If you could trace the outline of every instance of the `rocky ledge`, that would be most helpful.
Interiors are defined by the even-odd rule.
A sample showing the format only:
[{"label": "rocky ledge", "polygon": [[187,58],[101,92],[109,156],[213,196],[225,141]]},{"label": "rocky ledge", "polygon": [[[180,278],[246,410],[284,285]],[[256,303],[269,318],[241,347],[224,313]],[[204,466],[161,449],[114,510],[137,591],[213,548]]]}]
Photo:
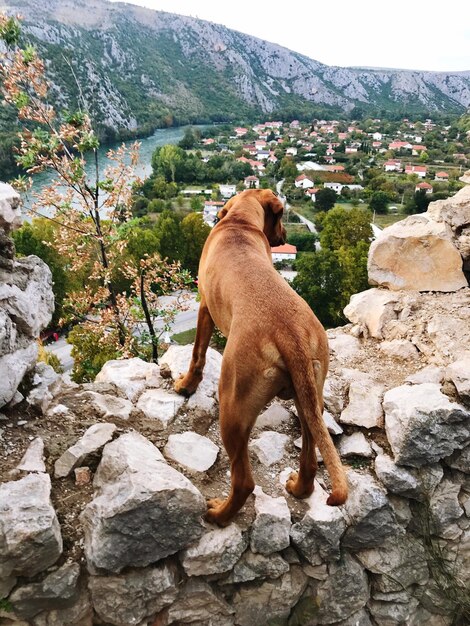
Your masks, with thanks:
[{"label": "rocky ledge", "polygon": [[[158,366],[135,359],[107,362],[93,384],[73,385],[44,366],[36,366],[34,387],[26,401],[0,416],[0,455],[6,460],[0,470],[0,626],[178,625],[215,626],[323,626],[444,626],[468,621],[470,600],[470,290],[456,270],[449,288],[431,292],[413,280],[412,289],[384,283],[352,298],[345,311],[351,324],[329,331],[331,365],[325,388],[325,421],[347,468],[351,496],[343,507],[326,506],[329,483],[321,459],[314,494],[304,502],[292,498],[283,487],[290,471],[298,466],[300,430],[293,403],[275,401],[261,413],[251,437],[250,452],[257,489],[231,525],[223,529],[204,523],[205,499],[229,493],[228,461],[219,436],[217,390],[222,355],[209,348],[204,382],[189,401],[172,392],[173,381],[188,367],[192,346],[171,346]],[[461,222],[446,238],[464,258],[470,210],[468,201],[446,210],[445,224]],[[419,247],[399,244],[401,251],[419,260],[429,247],[412,235]],[[389,266],[388,279],[408,264]]]}]

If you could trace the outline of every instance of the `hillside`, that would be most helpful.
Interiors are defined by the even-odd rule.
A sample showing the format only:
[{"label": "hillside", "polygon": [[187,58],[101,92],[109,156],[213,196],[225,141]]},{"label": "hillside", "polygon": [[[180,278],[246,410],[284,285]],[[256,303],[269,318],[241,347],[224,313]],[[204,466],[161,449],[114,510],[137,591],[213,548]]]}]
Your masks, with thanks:
[{"label": "hillside", "polygon": [[100,0],[17,0],[10,2],[0,2],[0,8],[25,17],[24,30],[48,61],[56,99],[60,105],[67,106],[77,95],[74,73],[95,116],[105,128],[133,131],[176,122],[237,119],[264,114],[305,117],[350,113],[405,114],[463,113],[470,105],[470,71],[452,73],[331,67],[279,46],[207,21],[146,9],[123,3],[110,3]]}]

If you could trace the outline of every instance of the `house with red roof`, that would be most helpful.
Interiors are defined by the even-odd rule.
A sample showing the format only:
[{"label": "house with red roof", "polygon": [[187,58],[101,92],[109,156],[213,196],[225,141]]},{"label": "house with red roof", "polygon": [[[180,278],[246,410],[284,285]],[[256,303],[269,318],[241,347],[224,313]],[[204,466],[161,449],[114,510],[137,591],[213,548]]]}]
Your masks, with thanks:
[{"label": "house with red roof", "polygon": [[405,174],[415,174],[419,177],[421,178],[425,178],[426,176],[427,170],[426,166],[408,164],[408,165],[405,166]]},{"label": "house with red roof", "polygon": [[395,159],[391,159],[387,161],[386,161],[383,166],[386,172],[390,171],[394,171],[401,172],[402,170],[402,165],[400,160]]},{"label": "house with red roof", "polygon": [[426,151],[426,146],[422,145],[413,145],[412,148],[412,155],[417,155],[425,151]]},{"label": "house with red roof", "polygon": [[297,250],[296,246],[289,244],[284,244],[280,246],[271,247],[272,261],[274,262],[278,261],[295,260],[296,258]]},{"label": "house with red roof", "polygon": [[310,188],[314,186],[314,181],[306,175],[304,174],[300,174],[295,180],[295,187],[297,188],[301,188],[305,189]]},{"label": "house with red roof", "polygon": [[252,175],[247,177],[244,180],[244,184],[245,188],[259,188],[259,178],[256,176]]},{"label": "house with red roof", "polygon": [[449,174],[446,172],[442,171],[435,173],[435,179],[436,181],[447,182],[449,179]]},{"label": "house with red roof", "polygon": [[319,190],[319,188],[309,188],[305,190],[305,195],[311,198],[312,202],[316,202],[316,194]]},{"label": "house with red roof", "polygon": [[433,189],[432,185],[426,182],[419,182],[415,187],[415,192],[421,191],[425,191],[426,194],[431,194],[433,193]]},{"label": "house with red roof", "polygon": [[413,145],[406,141],[394,141],[390,143],[389,142],[388,149],[393,150],[398,150],[402,149],[411,150]]}]

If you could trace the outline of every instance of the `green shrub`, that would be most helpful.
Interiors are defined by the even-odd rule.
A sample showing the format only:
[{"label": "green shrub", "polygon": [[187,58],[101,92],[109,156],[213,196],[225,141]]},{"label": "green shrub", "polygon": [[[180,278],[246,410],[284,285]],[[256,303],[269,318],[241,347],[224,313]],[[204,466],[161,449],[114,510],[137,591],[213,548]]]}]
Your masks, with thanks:
[{"label": "green shrub", "polygon": [[75,359],[71,377],[74,382],[80,383],[93,381],[104,365],[109,360],[115,359],[122,356],[114,347],[111,332],[104,331],[101,327],[88,324],[84,324],[75,326],[68,335],[67,340],[72,346],[71,356]]}]

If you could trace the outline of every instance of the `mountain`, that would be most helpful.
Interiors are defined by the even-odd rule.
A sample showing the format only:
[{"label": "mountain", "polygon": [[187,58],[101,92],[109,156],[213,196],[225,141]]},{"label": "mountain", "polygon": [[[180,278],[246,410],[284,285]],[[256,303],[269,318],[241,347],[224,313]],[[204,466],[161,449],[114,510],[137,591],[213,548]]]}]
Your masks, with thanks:
[{"label": "mountain", "polygon": [[78,95],[77,81],[92,113],[102,126],[131,132],[174,122],[217,121],[281,114],[294,117],[355,114],[398,115],[463,113],[470,105],[470,72],[432,72],[386,69],[347,68],[329,66],[282,47],[204,20],[146,9],[128,4],[107,2],[103,0],[19,0],[8,2],[0,1],[0,8],[12,14],[21,13],[24,17],[24,31],[48,61],[48,69],[53,85],[53,94],[59,106],[68,107]]}]

